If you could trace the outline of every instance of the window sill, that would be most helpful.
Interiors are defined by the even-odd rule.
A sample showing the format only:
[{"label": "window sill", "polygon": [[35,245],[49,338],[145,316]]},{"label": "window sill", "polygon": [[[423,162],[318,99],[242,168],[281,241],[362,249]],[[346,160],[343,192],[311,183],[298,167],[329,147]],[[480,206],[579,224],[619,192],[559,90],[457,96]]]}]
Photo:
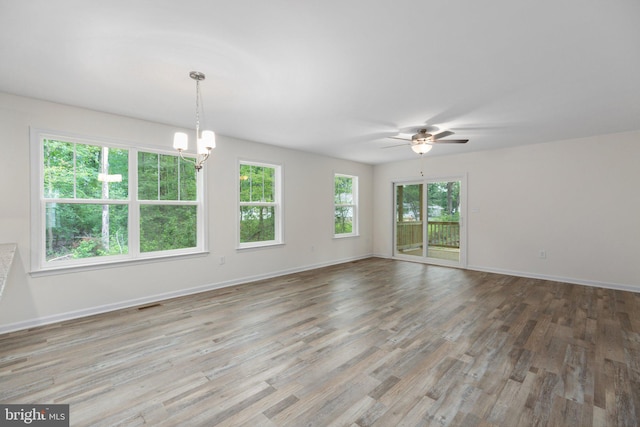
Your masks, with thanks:
[{"label": "window sill", "polygon": [[353,233],[355,234],[338,234],[333,236],[333,239],[337,239],[354,238],[359,237],[361,236],[357,233]]},{"label": "window sill", "polygon": [[151,258],[142,258],[122,260],[105,261],[84,265],[78,265],[54,267],[31,271],[29,272],[30,276],[35,278],[53,275],[68,274],[87,271],[114,268],[126,266],[147,264],[157,262],[165,262],[171,259],[192,258],[208,256],[210,251],[204,251],[200,252],[195,252],[184,254],[178,254],[158,256]]},{"label": "window sill", "polygon": [[258,243],[245,246],[240,246],[236,247],[236,250],[240,252],[243,251],[247,251],[259,249],[264,249],[283,246],[286,244],[283,242],[268,242],[262,243],[258,242]]}]

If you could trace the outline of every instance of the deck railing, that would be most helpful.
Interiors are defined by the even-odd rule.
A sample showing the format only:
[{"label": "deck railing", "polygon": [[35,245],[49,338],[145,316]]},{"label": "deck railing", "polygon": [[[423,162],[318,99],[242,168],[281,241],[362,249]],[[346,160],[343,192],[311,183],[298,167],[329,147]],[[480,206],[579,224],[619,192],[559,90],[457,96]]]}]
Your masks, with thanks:
[{"label": "deck railing", "polygon": [[[429,246],[437,246],[455,248],[459,248],[460,244],[460,229],[459,222],[448,221],[427,223],[429,241],[428,241]],[[397,222],[396,228],[397,246],[398,250],[403,250],[415,248],[422,246],[423,240],[423,225],[422,221],[411,221],[409,222]]]}]

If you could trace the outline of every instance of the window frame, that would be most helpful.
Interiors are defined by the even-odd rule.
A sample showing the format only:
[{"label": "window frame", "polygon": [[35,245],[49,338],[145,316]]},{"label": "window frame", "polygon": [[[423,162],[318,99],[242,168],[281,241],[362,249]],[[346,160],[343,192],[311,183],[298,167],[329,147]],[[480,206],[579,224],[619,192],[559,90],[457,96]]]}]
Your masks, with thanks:
[{"label": "window frame", "polygon": [[[358,207],[359,201],[358,188],[359,184],[357,175],[346,174],[342,173],[334,173],[333,178],[333,224],[332,222],[333,230],[333,238],[346,238],[359,236],[359,211]],[[352,226],[352,231],[349,233],[336,233],[335,231],[336,209],[340,207],[347,207],[353,209]],[[352,203],[337,203],[335,189],[336,179],[339,177],[352,179]]]},{"label": "window frame", "polygon": [[[236,213],[237,217],[236,224],[237,228],[236,232],[237,246],[237,250],[278,246],[284,244],[284,228],[283,195],[284,191],[283,186],[283,168],[282,164],[242,159],[238,159],[237,163],[236,178],[237,205]],[[274,172],[273,202],[241,202],[241,181],[240,172],[243,165],[273,168]],[[250,207],[274,207],[274,240],[252,242],[241,242],[241,209],[243,206]]]},{"label": "window frame", "polygon": [[[207,229],[205,190],[205,169],[197,174],[196,187],[196,199],[187,201],[159,200],[142,200],[138,198],[138,152],[146,152],[179,157],[174,151],[151,145],[136,144],[102,137],[92,137],[65,132],[34,128],[30,128],[31,170],[31,185],[30,189],[31,203],[30,219],[31,223],[31,256],[30,275],[35,276],[42,274],[62,273],[100,268],[123,263],[147,262],[170,257],[201,255],[208,253]],[[124,199],[53,199],[44,197],[44,141],[48,139],[58,140],[70,143],[122,149],[128,150],[128,197]],[[55,203],[61,201],[65,203],[128,205],[128,254],[90,257],[63,261],[53,264],[46,260],[46,203]],[[140,207],[144,205],[187,205],[196,206],[196,247],[148,252],[140,252]],[[186,153],[186,157],[194,157]]]}]

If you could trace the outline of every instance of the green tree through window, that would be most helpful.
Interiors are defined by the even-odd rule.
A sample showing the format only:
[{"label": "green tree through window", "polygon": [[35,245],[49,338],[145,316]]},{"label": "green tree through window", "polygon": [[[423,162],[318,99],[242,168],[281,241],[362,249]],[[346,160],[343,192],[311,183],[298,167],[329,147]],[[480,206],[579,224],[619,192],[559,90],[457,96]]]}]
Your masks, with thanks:
[{"label": "green tree through window", "polygon": [[197,246],[197,204],[191,203],[197,200],[197,173],[191,163],[185,161],[178,156],[139,151],[138,156],[138,197],[140,201],[140,251],[144,253],[176,249],[191,248]]},{"label": "green tree through window", "polygon": [[348,175],[335,174],[334,179],[334,236],[345,236],[357,234],[357,177]]},{"label": "green tree through window", "polygon": [[239,202],[240,246],[253,246],[257,243],[277,243],[281,242],[280,231],[280,209],[279,184],[280,166],[257,163],[241,162],[239,169]]},{"label": "green tree through window", "polygon": [[47,139],[43,143],[44,158],[43,171],[43,198],[45,202],[45,244],[47,261],[65,260],[128,253],[128,206],[120,202],[128,199],[128,150]]}]

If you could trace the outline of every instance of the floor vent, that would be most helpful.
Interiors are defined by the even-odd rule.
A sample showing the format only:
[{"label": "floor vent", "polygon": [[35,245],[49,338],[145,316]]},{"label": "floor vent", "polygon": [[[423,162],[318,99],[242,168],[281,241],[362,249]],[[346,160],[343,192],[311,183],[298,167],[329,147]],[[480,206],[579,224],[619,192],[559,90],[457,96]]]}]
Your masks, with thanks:
[{"label": "floor vent", "polygon": [[161,306],[160,302],[148,305],[139,307],[138,308],[139,311]]}]

